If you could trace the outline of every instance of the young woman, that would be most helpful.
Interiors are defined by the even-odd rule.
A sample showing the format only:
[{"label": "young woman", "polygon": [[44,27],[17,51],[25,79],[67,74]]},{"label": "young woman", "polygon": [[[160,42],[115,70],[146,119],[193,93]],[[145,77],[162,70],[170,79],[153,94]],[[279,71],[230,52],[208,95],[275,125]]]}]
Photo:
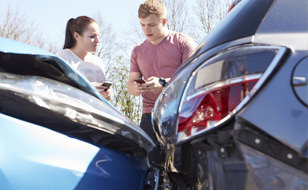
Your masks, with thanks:
[{"label": "young woman", "polygon": [[66,28],[65,41],[63,49],[57,54],[62,58],[70,64],[88,79],[99,91],[108,101],[112,90],[102,87],[102,83],[106,80],[103,62],[100,58],[96,56],[91,53],[96,51],[99,41],[99,26],[95,20],[89,17],[85,16],[80,16],[76,18],[72,18],[68,20]]}]

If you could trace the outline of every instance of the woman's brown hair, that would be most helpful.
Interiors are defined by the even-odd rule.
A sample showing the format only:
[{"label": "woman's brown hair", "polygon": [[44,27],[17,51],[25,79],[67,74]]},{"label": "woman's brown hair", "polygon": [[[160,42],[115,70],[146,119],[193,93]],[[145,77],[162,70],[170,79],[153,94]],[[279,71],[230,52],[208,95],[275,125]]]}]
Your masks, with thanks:
[{"label": "woman's brown hair", "polygon": [[94,22],[96,22],[95,20],[89,17],[85,16],[80,16],[74,19],[74,18],[69,19],[66,26],[65,38],[65,42],[63,48],[63,49],[75,47],[76,41],[74,37],[74,32],[76,32],[80,35],[81,35],[88,25]]}]

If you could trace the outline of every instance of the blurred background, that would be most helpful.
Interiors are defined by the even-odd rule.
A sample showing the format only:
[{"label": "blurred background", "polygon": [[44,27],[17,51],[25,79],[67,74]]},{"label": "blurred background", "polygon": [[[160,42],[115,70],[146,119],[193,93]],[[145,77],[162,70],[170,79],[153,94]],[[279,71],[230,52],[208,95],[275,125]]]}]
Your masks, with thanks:
[{"label": "blurred background", "polygon": [[[29,44],[46,50],[55,53],[63,47],[65,30],[66,24],[69,19],[84,15],[94,18],[100,24],[100,44],[96,53],[104,62],[108,80],[113,82],[112,88],[113,94],[110,101],[116,107],[125,115],[133,121],[138,124],[140,118],[142,106],[141,97],[134,97],[129,94],[126,86],[128,77],[130,62],[130,55],[133,47],[144,40],[145,38],[141,29],[137,13],[139,6],[144,0],[111,0],[113,1],[99,0],[86,1],[78,0],[56,0],[50,1],[28,0],[0,0],[0,36]],[[167,7],[167,27],[171,30],[185,33],[189,35],[198,43],[224,18],[233,0],[163,0]]]}]

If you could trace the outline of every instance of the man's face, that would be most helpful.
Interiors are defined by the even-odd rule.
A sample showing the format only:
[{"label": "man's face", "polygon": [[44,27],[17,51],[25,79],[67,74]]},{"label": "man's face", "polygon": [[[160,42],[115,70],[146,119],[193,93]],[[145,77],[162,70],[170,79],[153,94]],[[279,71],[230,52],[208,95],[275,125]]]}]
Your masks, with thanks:
[{"label": "man's face", "polygon": [[76,39],[77,45],[83,49],[88,52],[95,52],[97,48],[97,46],[99,42],[99,27],[97,23],[93,22],[94,23],[89,24],[87,28],[83,31],[82,35],[78,35],[78,36]]},{"label": "man's face", "polygon": [[164,27],[166,23],[166,19],[160,19],[154,14],[150,14],[145,18],[141,18],[140,21],[142,29],[146,37],[152,44],[156,44],[160,43],[163,38],[164,40]]}]

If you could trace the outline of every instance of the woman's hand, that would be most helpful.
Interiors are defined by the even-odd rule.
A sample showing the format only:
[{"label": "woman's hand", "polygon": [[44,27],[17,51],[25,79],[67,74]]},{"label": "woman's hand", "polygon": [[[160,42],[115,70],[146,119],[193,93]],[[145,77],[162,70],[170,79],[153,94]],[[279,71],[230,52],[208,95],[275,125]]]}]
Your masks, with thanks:
[{"label": "woman's hand", "polygon": [[99,92],[103,95],[106,100],[110,100],[111,91],[110,87],[109,89],[105,90],[107,89],[98,89]]},{"label": "woman's hand", "polygon": [[102,87],[102,83],[95,82],[91,82],[92,85],[99,91],[101,95],[103,95],[105,99],[110,100],[111,91],[110,87],[108,90],[107,87],[103,86]]}]

